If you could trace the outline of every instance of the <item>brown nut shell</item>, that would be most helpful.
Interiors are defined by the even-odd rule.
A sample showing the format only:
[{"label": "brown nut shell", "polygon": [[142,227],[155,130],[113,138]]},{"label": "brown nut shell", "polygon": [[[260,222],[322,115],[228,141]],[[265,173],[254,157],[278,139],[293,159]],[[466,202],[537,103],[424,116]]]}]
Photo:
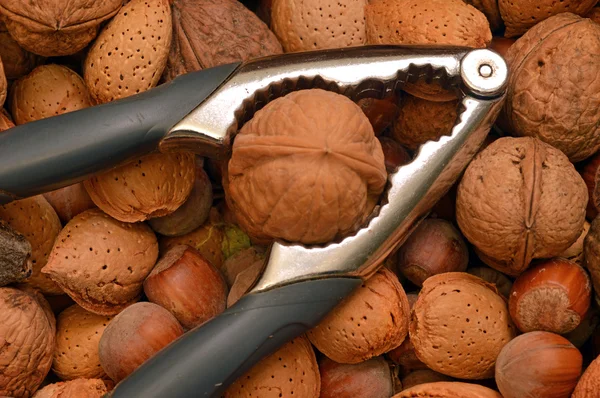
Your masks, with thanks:
[{"label": "brown nut shell", "polygon": [[[158,257],[158,245],[155,235],[147,225],[139,223],[133,224],[119,222],[97,209],[90,209],[73,218],[63,229],[57,239],[43,272],[51,277],[78,304],[88,311],[101,315],[115,315],[131,304],[139,300],[142,292],[142,283],[155,264]],[[82,270],[81,264],[87,265]]]},{"label": "brown nut shell", "polygon": [[1,110],[0,111],[0,132],[11,128],[15,126],[9,114],[3,109]]},{"label": "brown nut shell", "polygon": [[281,43],[286,52],[292,52],[358,46],[365,44],[366,39],[365,30],[365,7],[368,1],[363,0],[272,0],[271,27]]},{"label": "brown nut shell", "polygon": [[549,258],[560,254],[575,242],[583,230],[587,200],[587,190],[582,178],[562,152],[535,138],[527,137],[504,137],[495,141],[477,155],[467,168],[458,187],[456,210],[457,222],[464,236],[476,247],[478,256],[488,265],[511,276],[516,276],[523,272],[535,258]]},{"label": "brown nut shell", "polygon": [[177,210],[188,198],[194,185],[195,175],[195,160],[193,154],[185,152],[179,153],[156,153],[144,156],[125,165],[110,170],[92,177],[84,182],[84,186],[94,203],[107,214],[120,221],[132,223],[146,220],[150,218],[164,216]]},{"label": "brown nut shell", "polygon": [[236,0],[173,0],[172,5],[173,27],[173,39],[164,75],[168,81],[182,74],[235,62],[246,61],[254,58],[283,53],[282,47],[276,37],[262,21],[242,3]]},{"label": "brown nut shell", "polygon": [[57,318],[56,346],[54,350],[54,357],[52,367],[53,372],[63,380],[72,380],[82,378],[107,378],[106,374],[100,364],[98,346],[101,336],[112,317],[94,314],[75,304],[61,312]]},{"label": "brown nut shell", "polygon": [[487,282],[493,284],[504,297],[508,300],[512,287],[513,283],[507,276],[500,272],[492,268],[488,267],[474,267],[467,269],[467,272],[486,281]]},{"label": "brown nut shell", "polygon": [[44,198],[50,203],[55,210],[61,221],[65,224],[75,216],[86,210],[96,207],[94,203],[85,189],[83,183],[78,183],[49,192],[43,194]]},{"label": "brown nut shell", "polygon": [[600,390],[600,357],[597,357],[587,368],[579,380],[574,391],[572,392],[571,398],[596,398],[598,393]]},{"label": "brown nut shell", "polygon": [[83,68],[84,79],[92,97],[99,103],[103,103],[130,96],[147,90],[157,85],[166,64],[172,38],[172,31],[171,8],[168,0],[133,0],[121,8],[119,12],[100,33],[88,52]]},{"label": "brown nut shell", "polygon": [[410,338],[418,358],[434,371],[456,378],[475,380],[493,377],[496,358],[502,349],[515,335],[515,329],[510,318],[507,303],[498,293],[496,287],[468,273],[452,272],[429,277],[425,282],[413,309],[409,329]]},{"label": "brown nut shell", "polygon": [[7,96],[8,84],[3,65],[2,59],[0,57],[0,108],[2,108],[6,99]]},{"label": "brown nut shell", "polygon": [[[592,21],[570,13],[564,13],[549,18],[538,24],[517,40],[509,49],[505,58],[511,71],[508,81],[508,86],[502,117],[508,131],[514,135],[536,137],[564,152],[573,163],[588,158],[600,149],[600,99],[593,95],[600,90],[600,66],[595,60],[600,54],[600,26]],[[572,76],[581,76],[576,79]]]},{"label": "brown nut shell", "polygon": [[0,22],[0,57],[2,60],[6,77],[9,81],[11,80],[18,79],[30,73],[33,69],[44,61],[44,58],[27,51],[24,49],[15,41],[7,30],[3,22]]},{"label": "brown nut shell", "polygon": [[600,23],[600,7],[593,7],[588,13],[583,16],[586,18],[588,18],[597,23]]},{"label": "brown nut shell", "polygon": [[462,382],[434,382],[432,383],[420,384],[405,390],[398,394],[393,396],[392,398],[503,398],[499,393],[489,388],[475,384],[471,384]]},{"label": "brown nut shell", "polygon": [[473,6],[479,10],[485,15],[488,20],[490,27],[493,32],[497,31],[504,27],[504,23],[501,16],[498,4],[498,0],[464,0],[469,4]]},{"label": "brown nut shell", "polygon": [[584,240],[584,249],[583,254],[585,268],[589,271],[593,287],[596,297],[600,294],[600,217],[596,217],[590,225],[590,228],[587,235]]},{"label": "brown nut shell", "polygon": [[50,370],[55,341],[55,321],[48,304],[41,294],[32,293],[9,287],[2,287],[0,291],[0,312],[2,316],[2,322],[0,322],[0,340],[2,347],[0,354],[0,396],[17,397],[31,397],[38,388]]},{"label": "brown nut shell", "polygon": [[31,0],[26,2],[10,0],[0,0],[0,12],[4,14],[6,26],[12,37],[26,50],[46,57],[53,56],[61,56],[73,54],[81,50],[96,37],[99,25],[104,21],[114,16],[122,5],[122,0],[106,0],[102,1],[80,0],[71,1],[55,0]]},{"label": "brown nut shell", "polygon": [[292,92],[269,103],[255,114],[242,128],[235,138],[224,184],[227,202],[243,229],[253,238],[264,239],[280,238],[288,241],[308,244],[328,242],[352,232],[366,220],[384,188],[387,177],[383,152],[368,119],[357,105],[345,96],[321,89],[310,89]]},{"label": "brown nut shell", "polygon": [[501,16],[504,21],[506,28],[504,35],[507,37],[514,37],[521,36],[536,25],[553,16],[565,13],[572,13],[580,15],[585,15],[597,4],[597,0],[564,0],[560,1],[546,0],[538,0],[534,2],[530,2],[526,0],[497,0],[498,5]]},{"label": "brown nut shell", "polygon": [[66,382],[59,382],[48,385],[36,392],[33,398],[102,398],[109,392],[104,381],[100,379],[88,379],[80,378]]},{"label": "brown nut shell", "polygon": [[582,266],[583,258],[583,252],[584,242],[590,227],[590,222],[585,221],[583,230],[581,234],[577,240],[572,245],[559,255],[559,257],[566,258]]},{"label": "brown nut shell", "polygon": [[252,396],[259,390],[261,398],[295,397],[300,398],[314,398],[320,396],[320,375],[314,350],[306,337],[301,335],[283,346],[277,351],[259,362],[230,386],[224,394],[224,398],[244,398]]},{"label": "brown nut shell", "polygon": [[25,282],[35,288],[40,289],[42,293],[52,295],[63,294],[62,288],[40,271],[46,264],[56,239],[62,227],[59,219],[55,211],[42,195],[32,197],[12,202],[0,207],[0,218],[6,222],[14,229],[26,237],[31,245],[32,251],[31,259],[32,265],[32,275]]},{"label": "brown nut shell", "polygon": [[396,275],[385,268],[381,268],[377,273],[364,282],[360,288],[344,300],[315,327],[307,333],[308,338],[317,349],[331,359],[339,363],[351,364],[358,363],[383,354],[400,345],[406,339],[408,332],[409,305],[406,294]]},{"label": "brown nut shell", "polygon": [[17,125],[85,108],[91,106],[91,99],[82,78],[72,70],[64,66],[55,64],[49,64],[37,67],[29,74],[16,82],[11,89],[11,113]]},{"label": "brown nut shell", "polygon": [[405,391],[415,386],[423,384],[438,382],[449,382],[453,380],[451,377],[444,375],[429,369],[420,369],[409,373],[401,379],[402,386]]}]

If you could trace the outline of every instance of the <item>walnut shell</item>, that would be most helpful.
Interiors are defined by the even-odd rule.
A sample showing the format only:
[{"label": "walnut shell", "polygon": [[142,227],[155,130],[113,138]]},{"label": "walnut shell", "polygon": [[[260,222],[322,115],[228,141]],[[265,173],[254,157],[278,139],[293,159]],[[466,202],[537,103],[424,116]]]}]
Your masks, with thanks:
[{"label": "walnut shell", "polygon": [[55,341],[55,320],[47,302],[42,295],[3,286],[0,290],[0,312],[2,316],[2,322],[0,322],[0,339],[2,350],[0,350],[0,396],[19,397],[31,397],[38,388],[50,370]]},{"label": "walnut shell", "polygon": [[84,79],[94,100],[99,103],[103,103],[130,96],[147,90],[157,85],[166,64],[172,37],[171,9],[168,0],[132,0],[120,9],[118,13],[101,32],[90,48],[84,63],[83,70]]},{"label": "walnut shell", "polygon": [[432,276],[425,281],[412,311],[409,333],[417,357],[430,368],[435,371],[456,378],[476,380],[494,377],[494,365],[501,350],[516,334],[516,330],[511,320],[506,301],[498,292],[494,286],[475,276],[459,272],[451,272]]},{"label": "walnut shell", "polygon": [[395,274],[385,268],[381,268],[378,272],[362,284],[361,288],[348,297],[331,312],[315,327],[307,332],[307,336],[317,349],[335,362],[349,364],[358,363],[387,352],[401,345],[407,336],[410,310],[408,300],[403,288]]},{"label": "walnut shell", "polygon": [[[158,245],[155,235],[147,225],[139,223],[133,224],[119,222],[97,209],[90,209],[73,218],[63,229],[57,239],[43,272],[51,276],[75,302],[88,311],[101,315],[115,315],[132,303],[138,301],[141,295],[143,282],[154,266],[158,257]],[[85,263],[85,268],[80,267]]]},{"label": "walnut shell", "polygon": [[478,255],[487,265],[511,276],[516,276],[523,272],[534,258],[547,258],[559,255],[576,241],[583,230],[588,196],[586,185],[566,156],[562,152],[535,138],[527,137],[518,138],[504,137],[495,141],[477,155],[467,168],[458,186],[456,209],[457,222],[464,236],[476,247]]},{"label": "walnut shell", "polygon": [[224,394],[224,398],[244,398],[254,396],[258,390],[261,398],[295,397],[300,398],[315,398],[320,396],[320,375],[314,350],[306,337],[302,335],[282,346],[279,350],[262,360],[232,384]]},{"label": "walnut shell", "polygon": [[5,75],[8,80],[12,80],[20,78],[30,73],[33,69],[44,61],[44,58],[23,49],[12,37],[7,30],[5,25],[0,20],[0,55],[4,68]]},{"label": "walnut shell", "polygon": [[98,351],[98,345],[103,332],[112,318],[92,313],[75,304],[61,312],[57,318],[57,332],[52,369],[55,374],[63,380],[71,380],[81,378],[107,378],[106,374],[101,366]]},{"label": "walnut shell", "polygon": [[102,210],[117,220],[125,222],[136,222],[167,215],[178,209],[186,200],[190,194],[195,182],[195,162],[194,155],[188,152],[183,153],[156,153],[144,156],[127,164],[97,175],[85,181],[84,185],[93,202]]},{"label": "walnut shell", "polygon": [[490,27],[493,32],[500,30],[504,27],[504,23],[501,16],[498,4],[498,0],[463,0],[467,3],[473,6],[479,10],[485,15],[488,20]]},{"label": "walnut shell", "polygon": [[506,98],[501,117],[506,129],[514,135],[536,137],[559,149],[567,155],[573,163],[588,158],[600,149],[600,98],[594,94],[600,90],[600,65],[595,61],[600,54],[600,26],[590,20],[567,12],[544,20],[531,29],[510,47],[505,58],[511,70],[508,83]]},{"label": "walnut shell", "polygon": [[550,0],[539,0],[532,2],[525,0],[497,0],[500,13],[506,27],[505,33],[505,37],[515,37],[523,35],[534,26],[553,16],[565,13],[572,13],[580,15],[586,15],[596,4],[598,0],[564,0],[560,1]]},{"label": "walnut shell", "polygon": [[262,239],[281,238],[292,242],[313,243],[324,243],[353,231],[363,223],[372,210],[385,186],[387,177],[383,152],[368,119],[356,104],[342,95],[319,89],[297,91],[272,101],[259,111],[242,128],[234,140],[232,154],[228,167],[228,177],[224,179],[227,200],[242,228],[252,237]]},{"label": "walnut shell", "polygon": [[104,21],[114,16],[122,5],[122,0],[106,0],[102,1],[82,0],[69,1],[59,0],[30,0],[26,1],[0,0],[0,13],[4,14],[6,26],[12,37],[25,49],[33,53],[45,56],[60,56],[73,54],[83,49],[96,36],[99,25]]},{"label": "walnut shell", "polygon": [[593,289],[597,298],[600,293],[600,216],[597,217],[591,222],[589,230],[584,240],[583,259],[585,267],[589,272],[592,281]]},{"label": "walnut shell", "polygon": [[480,385],[461,382],[434,382],[432,383],[420,384],[405,390],[391,398],[394,398],[473,398],[502,398],[502,396],[497,392],[489,388]]},{"label": "walnut shell", "polygon": [[46,275],[40,271],[45,266],[55,241],[62,227],[59,219],[55,211],[42,195],[32,197],[12,202],[0,207],[0,219],[4,220],[14,229],[26,237],[32,248],[31,260],[32,264],[32,276],[25,281],[30,285],[40,290],[45,294],[55,295],[63,293],[62,289]]},{"label": "walnut shell", "polygon": [[91,99],[82,78],[73,71],[65,66],[54,64],[38,66],[28,75],[18,80],[11,89],[11,113],[17,125],[81,109],[91,106]]},{"label": "walnut shell", "polygon": [[283,52],[281,45],[276,37],[260,19],[240,2],[236,0],[174,0],[172,4],[173,24],[173,39],[164,75],[168,81],[182,74],[230,63],[244,61],[268,55],[279,54]]},{"label": "walnut shell", "polygon": [[271,27],[279,39],[285,51],[290,52],[307,51],[321,49],[338,48],[363,45],[366,41],[365,28],[365,5],[369,2],[366,0],[272,0]]},{"label": "walnut shell", "polygon": [[600,357],[597,357],[587,368],[579,380],[570,398],[596,398],[600,389]]},{"label": "walnut shell", "polygon": [[393,126],[392,136],[396,141],[410,149],[415,149],[424,143],[430,140],[437,140],[442,136],[451,134],[458,115],[458,100],[454,101],[438,102],[430,101],[410,95],[406,95],[401,99],[399,114]]},{"label": "walnut shell", "polygon": [[36,392],[33,398],[103,398],[108,391],[107,387],[104,381],[99,379],[87,379],[81,378],[66,382],[59,382],[48,385]]}]

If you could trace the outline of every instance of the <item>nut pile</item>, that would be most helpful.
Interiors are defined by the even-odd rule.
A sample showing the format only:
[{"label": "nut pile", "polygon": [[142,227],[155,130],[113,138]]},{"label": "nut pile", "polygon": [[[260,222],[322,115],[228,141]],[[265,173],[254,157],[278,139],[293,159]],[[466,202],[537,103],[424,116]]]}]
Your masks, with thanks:
[{"label": "nut pile", "polygon": [[[0,130],[132,96],[194,71],[276,54],[369,45],[446,45],[494,49],[504,56],[510,68],[506,101],[494,128],[464,173],[407,240],[385,260],[384,265],[312,329],[281,347],[233,383],[223,395],[228,398],[427,398],[598,398],[600,393],[600,95],[600,9],[597,0],[321,0],[0,0]],[[149,154],[65,188],[0,206],[0,397],[100,398],[170,342],[224,312],[245,294],[260,275],[270,244],[276,240],[321,245],[338,241],[366,224],[383,199],[388,175],[409,162],[422,144],[450,134],[461,110],[458,97],[436,81],[407,83],[387,98],[355,101],[324,89],[304,89],[270,101],[235,133],[231,157],[224,163],[183,152]]]}]

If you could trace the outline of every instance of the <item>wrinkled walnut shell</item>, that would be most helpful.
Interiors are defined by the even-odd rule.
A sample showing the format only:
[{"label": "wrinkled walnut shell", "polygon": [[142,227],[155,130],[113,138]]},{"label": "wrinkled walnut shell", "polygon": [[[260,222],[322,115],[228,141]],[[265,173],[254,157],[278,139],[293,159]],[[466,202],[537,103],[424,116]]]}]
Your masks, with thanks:
[{"label": "wrinkled walnut shell", "polygon": [[12,37],[7,30],[3,22],[0,21],[0,55],[4,68],[5,75],[8,80],[12,80],[20,78],[30,73],[33,69],[44,61],[44,58],[29,52],[22,48]]}]

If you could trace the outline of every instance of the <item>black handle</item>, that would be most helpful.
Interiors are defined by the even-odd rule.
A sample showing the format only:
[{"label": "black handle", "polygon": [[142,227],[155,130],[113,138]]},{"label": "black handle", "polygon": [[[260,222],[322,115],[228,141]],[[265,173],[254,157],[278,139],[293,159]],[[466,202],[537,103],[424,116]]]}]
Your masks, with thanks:
[{"label": "black handle", "polygon": [[113,398],[150,397],[187,398],[192,397],[219,397],[237,379],[263,358],[274,352],[284,344],[315,326],[345,297],[363,282],[357,278],[331,278],[296,283],[265,292],[246,295],[224,313],[208,322],[188,332],[162,350],[116,386],[109,396]]},{"label": "black handle", "polygon": [[0,134],[0,203],[4,204],[16,198],[24,198],[56,189],[80,181],[93,174],[124,162],[134,157],[156,150],[159,142],[172,127],[192,111],[232,74],[239,62],[182,75],[170,82],[136,95],[112,102],[17,126]]}]

